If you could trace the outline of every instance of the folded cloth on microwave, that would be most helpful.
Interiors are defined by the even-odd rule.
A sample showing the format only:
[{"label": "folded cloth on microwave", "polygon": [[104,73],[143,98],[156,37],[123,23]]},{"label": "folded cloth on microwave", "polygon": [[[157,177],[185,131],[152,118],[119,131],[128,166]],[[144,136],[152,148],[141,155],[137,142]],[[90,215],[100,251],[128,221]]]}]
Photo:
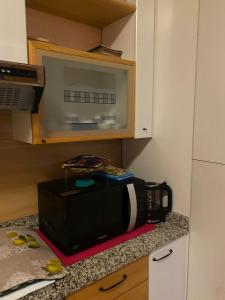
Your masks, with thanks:
[{"label": "folded cloth on microwave", "polygon": [[73,158],[64,162],[62,166],[62,168],[84,168],[97,169],[102,167],[108,164],[109,163],[107,159],[103,157],[100,157],[92,155],[87,155],[80,155]]},{"label": "folded cloth on microwave", "polygon": [[134,177],[134,174],[124,169],[117,167],[114,166],[110,164],[99,170],[95,173],[96,176],[103,177],[115,180],[119,180],[117,181],[128,179]]}]

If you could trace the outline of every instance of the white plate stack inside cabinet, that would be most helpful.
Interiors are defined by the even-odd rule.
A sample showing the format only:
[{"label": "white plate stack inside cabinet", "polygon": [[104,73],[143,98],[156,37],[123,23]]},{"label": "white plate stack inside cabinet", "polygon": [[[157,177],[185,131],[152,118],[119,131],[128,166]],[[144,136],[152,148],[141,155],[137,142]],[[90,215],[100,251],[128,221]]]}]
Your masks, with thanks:
[{"label": "white plate stack inside cabinet", "polygon": [[153,68],[154,46],[154,0],[129,0],[129,2],[136,4],[137,8],[136,13],[132,15],[115,22],[110,25],[103,28],[102,37],[102,43],[109,47],[123,51],[123,58],[137,61],[136,62],[136,93],[135,116],[135,138],[148,138],[152,136],[152,114],[153,80]]},{"label": "white plate stack inside cabinet", "polygon": [[184,236],[165,246],[159,249],[152,253],[149,257],[149,300],[186,300],[186,284],[187,280],[186,276],[187,264],[188,236]]}]

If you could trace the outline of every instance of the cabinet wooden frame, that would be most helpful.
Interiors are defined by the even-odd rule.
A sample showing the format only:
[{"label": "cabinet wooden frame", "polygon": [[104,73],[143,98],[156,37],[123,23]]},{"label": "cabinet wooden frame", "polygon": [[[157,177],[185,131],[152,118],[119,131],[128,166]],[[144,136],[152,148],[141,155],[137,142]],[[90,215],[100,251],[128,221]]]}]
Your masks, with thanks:
[{"label": "cabinet wooden frame", "polygon": [[[88,131],[84,130],[80,131],[74,131],[75,135],[71,136],[65,131],[57,131],[59,136],[52,137],[43,135],[41,116],[41,110],[42,102],[41,102],[38,114],[31,114],[32,140],[32,144],[54,143],[67,142],[91,140],[116,139],[134,137],[135,107],[135,62],[114,57],[96,54],[64,47],[49,43],[32,40],[28,40],[28,52],[29,64],[42,65],[42,53],[50,57],[71,58],[71,60],[103,66],[127,70],[128,74],[128,123],[126,129],[112,130],[102,130],[100,131],[96,130]],[[15,138],[19,134],[14,134]],[[13,129],[17,130],[16,125]],[[21,132],[20,136],[24,134]],[[22,139],[20,140],[27,141]]]},{"label": "cabinet wooden frame", "polygon": [[55,15],[75,21],[88,24],[94,26],[101,28],[110,24],[117,20],[134,13],[136,9],[135,5],[124,0],[63,0],[65,1],[57,0],[26,0],[26,6],[30,8],[38,10],[51,14]]}]

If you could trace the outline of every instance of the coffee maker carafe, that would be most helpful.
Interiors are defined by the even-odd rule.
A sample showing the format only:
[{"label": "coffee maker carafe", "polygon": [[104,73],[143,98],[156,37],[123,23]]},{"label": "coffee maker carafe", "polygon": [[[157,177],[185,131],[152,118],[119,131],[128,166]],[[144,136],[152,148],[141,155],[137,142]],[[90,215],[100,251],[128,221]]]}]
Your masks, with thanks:
[{"label": "coffee maker carafe", "polygon": [[147,192],[147,223],[151,223],[154,224],[162,222],[165,222],[166,215],[171,211],[172,207],[172,191],[170,187],[168,186],[166,182],[159,183],[151,182],[146,182],[145,184],[145,188]]}]

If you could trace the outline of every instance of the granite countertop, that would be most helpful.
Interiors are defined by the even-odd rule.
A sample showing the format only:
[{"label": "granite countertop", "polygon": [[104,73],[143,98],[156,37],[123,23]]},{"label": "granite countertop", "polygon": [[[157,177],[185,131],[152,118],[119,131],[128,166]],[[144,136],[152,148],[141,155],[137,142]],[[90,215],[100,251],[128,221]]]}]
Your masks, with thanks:
[{"label": "granite countertop", "polygon": [[[135,261],[140,258],[149,254],[153,251],[185,235],[189,232],[189,222],[188,218],[182,215],[173,212],[168,215],[166,222],[158,225],[153,231],[144,234],[134,239],[128,241],[89,258],[74,264],[66,268],[68,275],[62,279],[57,280],[56,282],[46,287],[32,293],[22,298],[22,300],[36,300],[40,299],[45,300],[62,300],[66,296],[106,276],[124,266]],[[38,225],[38,219],[36,215],[26,217],[12,221],[1,223],[0,227],[13,226],[29,226],[34,227]]]}]

